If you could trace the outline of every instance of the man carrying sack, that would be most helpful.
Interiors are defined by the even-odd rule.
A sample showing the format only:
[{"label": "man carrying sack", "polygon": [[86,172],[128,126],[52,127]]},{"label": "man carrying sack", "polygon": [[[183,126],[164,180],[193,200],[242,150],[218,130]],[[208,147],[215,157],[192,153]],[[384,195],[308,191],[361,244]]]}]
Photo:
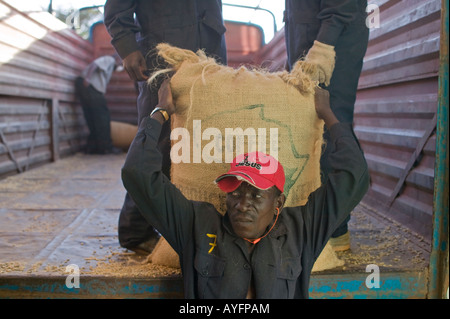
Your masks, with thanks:
[{"label": "man carrying sack", "polygon": [[179,255],[184,280],[185,298],[307,298],[310,274],[314,263],[333,232],[367,192],[369,179],[367,164],[350,126],[339,122],[330,109],[328,92],[316,88],[314,99],[316,111],[330,131],[331,141],[335,146],[329,158],[333,171],[326,183],[312,193],[305,206],[286,207],[284,167],[272,156],[259,152],[238,155],[232,163],[228,171],[216,178],[216,184],[226,195],[226,212],[223,216],[211,203],[188,200],[161,171],[162,157],[157,147],[161,126],[175,113],[169,82],[165,81],[159,91],[159,103],[152,114],[141,122],[138,133],[130,148],[122,173],[124,186],[146,219],[156,227]]}]

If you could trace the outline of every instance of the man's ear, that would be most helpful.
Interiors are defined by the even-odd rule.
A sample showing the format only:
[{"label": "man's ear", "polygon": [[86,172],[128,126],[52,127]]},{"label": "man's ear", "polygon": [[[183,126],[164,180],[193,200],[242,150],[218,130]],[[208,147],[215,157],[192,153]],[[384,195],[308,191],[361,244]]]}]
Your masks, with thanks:
[{"label": "man's ear", "polygon": [[279,210],[279,212],[281,212],[284,206],[286,199],[286,197],[284,193],[282,193],[277,197],[276,202],[276,206]]}]

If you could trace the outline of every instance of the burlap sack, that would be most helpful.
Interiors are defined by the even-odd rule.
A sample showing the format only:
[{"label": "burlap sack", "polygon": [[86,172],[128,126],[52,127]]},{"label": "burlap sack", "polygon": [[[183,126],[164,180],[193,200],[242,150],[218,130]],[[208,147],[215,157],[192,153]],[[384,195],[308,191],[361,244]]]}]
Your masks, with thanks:
[{"label": "burlap sack", "polygon": [[[258,150],[269,153],[278,159],[284,168],[286,177],[285,192],[287,198],[285,206],[299,206],[305,204],[310,193],[320,186],[320,159],[322,148],[323,121],[318,118],[314,104],[314,87],[317,83],[312,81],[302,70],[301,65],[296,65],[291,73],[285,72],[271,73],[259,70],[250,70],[243,67],[236,69],[220,65],[200,51],[196,53],[160,43],[157,48],[159,54],[175,72],[170,81],[176,112],[172,118],[172,161],[171,180],[183,193],[188,199],[212,203],[221,213],[225,213],[225,195],[213,182],[216,177],[229,169],[229,163],[238,154],[230,153],[230,149],[236,151],[236,144],[227,144],[234,135],[226,133],[239,129],[250,134],[244,137],[244,148],[236,153]],[[178,260],[176,253],[172,249],[172,258]],[[276,130],[277,136],[271,135]]]},{"label": "burlap sack", "polygon": [[112,142],[115,147],[120,148],[124,150],[127,150],[131,144],[131,143],[136,135],[138,128],[136,125],[120,122],[115,121],[111,121],[110,124],[111,136]]},{"label": "burlap sack", "polygon": [[174,251],[167,241],[162,237],[161,237],[152,252],[148,257],[147,262],[150,262],[154,264],[176,268],[180,268],[179,258],[178,254]]},{"label": "burlap sack", "polygon": [[[173,47],[166,44],[160,44],[157,48],[160,56],[176,71],[171,80],[171,87],[177,112],[172,118],[172,164],[171,179],[188,199],[212,202],[220,212],[225,213],[224,201],[225,195],[213,183],[214,179],[229,168],[229,164],[236,154],[226,147],[226,142],[235,139],[232,133],[244,132],[244,152],[251,150],[259,150],[275,156],[283,165],[286,175],[285,193],[287,197],[286,206],[296,206],[305,204],[310,193],[320,186],[320,166],[319,161],[322,148],[323,121],[318,118],[314,104],[314,87],[316,83],[310,80],[299,67],[294,69],[292,73],[284,72],[271,73],[243,68],[236,69],[216,64],[214,60],[205,56],[202,51],[194,52]],[[189,133],[188,140],[175,135],[185,127]],[[184,158],[187,162],[174,163],[174,159]],[[217,137],[217,133],[222,134],[221,139]],[[205,162],[215,158],[213,163]],[[259,145],[266,145],[262,150]],[[277,154],[272,153],[274,147]],[[234,144],[232,150],[237,150]]]}]

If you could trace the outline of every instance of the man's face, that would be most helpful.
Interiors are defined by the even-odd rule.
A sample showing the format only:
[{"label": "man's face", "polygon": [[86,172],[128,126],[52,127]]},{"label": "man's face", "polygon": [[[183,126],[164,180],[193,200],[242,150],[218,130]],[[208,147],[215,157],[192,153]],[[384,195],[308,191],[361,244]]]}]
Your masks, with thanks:
[{"label": "man's face", "polygon": [[264,233],[267,227],[273,219],[277,206],[281,212],[282,201],[278,198],[285,195],[278,195],[277,190],[273,187],[266,190],[261,190],[243,181],[240,186],[234,191],[227,194],[226,202],[227,210],[234,232],[240,237],[250,239],[255,239],[261,237]]}]

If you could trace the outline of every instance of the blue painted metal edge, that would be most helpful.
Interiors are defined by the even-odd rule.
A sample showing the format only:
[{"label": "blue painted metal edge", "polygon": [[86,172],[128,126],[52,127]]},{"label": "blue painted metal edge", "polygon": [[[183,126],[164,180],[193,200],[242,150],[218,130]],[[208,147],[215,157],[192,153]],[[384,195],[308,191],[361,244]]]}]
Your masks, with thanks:
[{"label": "blue painted metal edge", "polygon": [[61,298],[143,298],[162,299],[167,298],[172,299],[183,298],[183,284],[181,278],[126,278],[104,277],[89,276],[80,278],[79,287],[66,287],[66,276],[50,277],[34,277],[12,276],[0,277],[0,298]]},{"label": "blue painted metal edge", "polygon": [[[5,276],[0,278],[0,298],[7,298],[73,299],[141,298],[162,299],[183,299],[183,283],[181,278],[158,278],[154,279],[140,278],[80,277],[80,288],[68,288],[65,283],[66,277],[22,277]],[[311,277],[309,293],[311,299],[425,299],[427,294],[427,279],[428,269],[421,271],[397,272],[386,272],[381,269],[378,288],[368,286],[367,281],[370,274],[365,272],[357,273],[317,274]]]},{"label": "blue painted metal edge", "polygon": [[448,61],[449,31],[448,1],[443,0],[441,8],[441,28],[440,51],[439,90],[437,117],[435,171],[433,208],[433,229],[432,250],[430,255],[429,292],[429,298],[434,299],[445,298],[448,288],[448,274],[449,270],[448,263],[448,244],[449,234],[448,230],[449,200],[449,172],[448,167],[449,163],[448,150],[448,120],[449,122],[448,111],[449,107],[448,102],[449,97],[448,93],[449,81]]},{"label": "blue painted metal edge", "polygon": [[346,274],[342,276],[336,275],[329,275],[315,276],[311,278],[309,293],[311,299],[425,299],[427,294],[427,269],[421,271],[401,272],[387,273],[381,272],[379,279],[379,287],[374,287],[367,284],[368,277],[368,273],[362,273]]}]

